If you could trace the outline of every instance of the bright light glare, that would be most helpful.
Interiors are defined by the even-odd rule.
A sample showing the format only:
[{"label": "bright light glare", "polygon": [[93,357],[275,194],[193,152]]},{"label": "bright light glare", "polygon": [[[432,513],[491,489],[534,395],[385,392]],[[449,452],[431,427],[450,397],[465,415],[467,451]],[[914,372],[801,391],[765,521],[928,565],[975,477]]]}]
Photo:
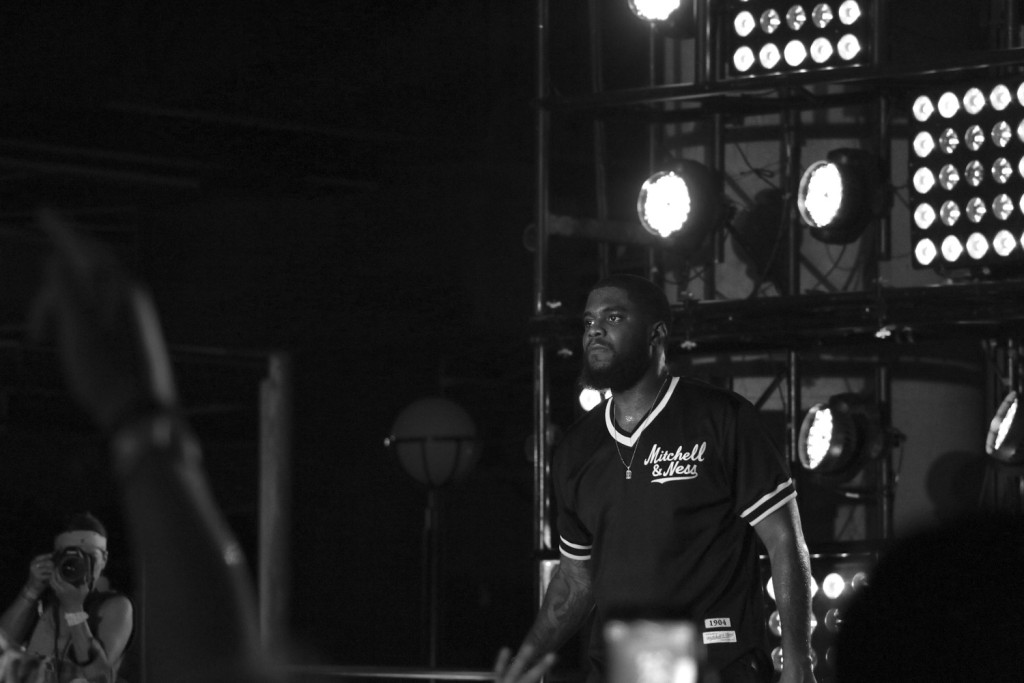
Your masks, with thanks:
[{"label": "bright light glare", "polygon": [[766,69],[772,69],[777,65],[781,58],[781,55],[777,46],[772,43],[766,43],[759,52],[759,58],[762,67]]},{"label": "bright light glare", "polygon": [[1005,147],[1008,143],[1011,137],[1011,130],[1009,124],[1005,121],[1000,121],[993,126],[991,134],[992,139],[995,145],[999,147]]},{"label": "bright light glare", "polygon": [[829,225],[835,218],[839,211],[843,197],[842,177],[837,165],[829,162],[819,162],[810,166],[804,175],[804,180],[801,184],[805,188],[803,194],[803,212],[813,226],[822,227]]},{"label": "bright light glare", "polygon": [[824,28],[833,20],[834,16],[833,12],[829,4],[825,3],[820,3],[814,7],[811,17],[812,18],[812,22],[817,28],[822,29]]},{"label": "bright light glare", "polygon": [[959,145],[960,139],[956,132],[951,128],[947,128],[939,135],[938,146],[941,151],[946,154],[951,154],[956,150]]},{"label": "bright light glare", "polygon": [[946,92],[939,97],[938,104],[938,110],[940,115],[944,118],[950,118],[956,114],[960,108],[960,102],[958,97],[953,92]]},{"label": "bright light glare", "polygon": [[781,20],[778,12],[774,9],[769,9],[762,14],[760,20],[760,26],[763,32],[767,34],[771,34],[775,32],[781,24]]},{"label": "bright light glare", "polygon": [[667,21],[671,16],[681,5],[681,0],[630,0],[630,6],[636,16],[646,21],[653,22],[660,22]]},{"label": "bright light glare", "polygon": [[978,260],[985,256],[988,251],[989,244],[986,238],[980,233],[974,232],[968,238],[966,244],[966,251],[971,258]]},{"label": "bright light glare", "polygon": [[993,214],[1000,220],[1007,220],[1012,213],[1013,209],[1013,203],[1008,195],[1006,193],[997,195],[993,200],[992,207]]},{"label": "bright light glare", "polygon": [[595,389],[585,388],[580,391],[578,399],[580,405],[584,411],[589,412],[603,401],[605,396],[602,392]]},{"label": "bright light glare", "polygon": [[840,20],[844,25],[850,25],[857,21],[861,15],[861,8],[859,3],[854,0],[847,0],[840,5],[838,13]]},{"label": "bright light glare", "polygon": [[912,109],[913,114],[916,120],[920,122],[924,122],[928,120],[934,112],[935,108],[930,98],[922,95],[917,98],[914,103]]},{"label": "bright light glare", "polygon": [[815,63],[820,64],[824,63],[832,57],[834,50],[830,41],[824,37],[817,37],[812,43],[810,51],[811,58]]},{"label": "bright light glare", "polygon": [[978,197],[972,197],[968,202],[965,208],[966,215],[971,222],[976,223],[980,222],[984,217],[987,212],[987,208],[984,201]]},{"label": "bright light glare", "polygon": [[679,175],[673,172],[659,172],[649,178],[642,186],[638,202],[640,220],[648,230],[662,237],[667,237],[681,229],[691,214],[691,194],[686,181]]},{"label": "bright light glare", "polygon": [[935,148],[935,142],[933,137],[929,133],[921,131],[915,137],[913,143],[913,148],[916,155],[920,158],[924,158],[930,155]]},{"label": "bright light glare", "polygon": [[827,597],[834,600],[840,596],[846,587],[845,581],[841,575],[835,572],[831,572],[822,580],[822,593]]},{"label": "bright light glare", "polygon": [[1012,253],[1016,246],[1016,241],[1011,232],[1005,229],[997,232],[993,239],[993,249],[996,254],[1002,257],[1006,257]]},{"label": "bright light glare", "polygon": [[787,25],[791,30],[796,31],[800,30],[803,27],[807,20],[807,14],[801,5],[793,5],[788,11],[786,15],[786,21]]},{"label": "bright light glare", "polygon": [[973,115],[978,113],[986,105],[986,98],[980,89],[976,87],[972,87],[964,94],[963,102],[965,111]]},{"label": "bright light glare", "polygon": [[993,164],[991,170],[992,177],[998,184],[1005,184],[1012,175],[1013,171],[1009,161],[1004,158],[1000,157]]},{"label": "bright light glare", "polygon": [[861,45],[859,39],[852,34],[846,34],[839,39],[837,49],[840,58],[846,61],[850,61],[857,57],[861,51]]},{"label": "bright light glare", "polygon": [[1007,86],[1000,83],[991,90],[989,97],[990,103],[995,110],[1000,111],[1004,110],[1009,105],[1012,100],[1012,96]]},{"label": "bright light glare", "polygon": [[828,456],[831,445],[833,422],[832,414],[830,408],[820,408],[815,410],[814,416],[807,435],[806,442],[807,467],[812,470],[817,468],[824,460]]},{"label": "bright light glare", "polygon": [[765,587],[765,591],[769,597],[773,600],[775,600],[775,594],[773,582],[770,576]]},{"label": "bright light glare", "polygon": [[954,200],[947,200],[942,205],[939,212],[940,218],[944,224],[951,227],[958,221],[961,216],[961,211],[959,206]]},{"label": "bright light glare", "polygon": [[914,173],[913,180],[913,184],[916,191],[921,194],[925,194],[931,190],[935,183],[935,177],[932,171],[925,167],[921,167]]},{"label": "bright light glare", "polygon": [[936,213],[933,207],[927,203],[923,203],[918,205],[914,212],[914,217],[916,225],[922,229],[928,229],[934,222],[936,218]]},{"label": "bright light glare", "polygon": [[944,190],[949,191],[953,189],[960,182],[960,174],[956,167],[951,164],[945,164],[940,170],[938,180],[939,178],[939,183]]},{"label": "bright light glare", "polygon": [[964,137],[966,146],[972,151],[978,151],[985,142],[985,134],[979,125],[972,125],[967,130]]},{"label": "bright light glare", "polygon": [[756,25],[753,15],[748,11],[742,11],[735,16],[734,23],[734,29],[738,36],[743,37],[747,37],[752,32]]},{"label": "bright light glare", "polygon": [[963,247],[958,238],[953,235],[948,235],[943,241],[941,245],[941,251],[943,256],[948,262],[953,262],[959,259],[963,252]]},{"label": "bright light glare", "polygon": [[927,266],[933,262],[937,255],[937,250],[933,242],[929,239],[924,239],[919,241],[915,248],[915,257],[920,265]]},{"label": "bright light glare", "polygon": [[994,443],[994,449],[997,450],[1001,447],[1014,421],[1018,405],[1018,400],[1014,399],[1001,421],[998,428]]},{"label": "bright light glare", "polygon": [[784,50],[784,55],[786,63],[790,66],[795,67],[803,63],[807,57],[807,50],[805,45],[800,40],[791,40],[786,46]]},{"label": "bright light glare", "polygon": [[746,72],[752,67],[755,61],[755,57],[752,49],[748,46],[742,46],[736,50],[733,57],[734,65],[739,72]]}]

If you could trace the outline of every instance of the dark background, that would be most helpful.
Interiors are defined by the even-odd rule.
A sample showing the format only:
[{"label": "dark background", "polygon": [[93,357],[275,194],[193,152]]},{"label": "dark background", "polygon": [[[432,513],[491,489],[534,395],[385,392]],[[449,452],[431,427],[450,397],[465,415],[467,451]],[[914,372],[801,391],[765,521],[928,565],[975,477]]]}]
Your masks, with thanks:
[{"label": "dark background", "polygon": [[[183,402],[204,441],[214,493],[254,558],[258,381],[267,351],[287,350],[296,368],[291,625],[298,661],[412,666],[426,662],[421,590],[424,493],[382,445],[396,414],[416,398],[442,393],[468,408],[483,440],[482,459],[467,480],[442,493],[442,665],[489,666],[499,645],[518,642],[534,611],[531,530],[532,470],[525,445],[531,429],[531,356],[526,325],[531,314],[533,263],[522,233],[534,217],[534,3],[481,0],[234,2],[106,1],[67,3],[10,0],[0,8],[0,480],[0,604],[17,593],[30,554],[45,550],[62,515],[89,507],[110,525],[115,555],[109,571],[116,584],[132,587],[119,505],[99,439],[66,397],[47,350],[24,344],[24,322],[47,249],[30,220],[35,207],[49,204],[113,247],[154,292],[176,360]],[[988,3],[944,2],[902,23],[896,48],[914,56],[985,40]],[[591,177],[588,120],[570,117],[560,130],[553,204],[586,215]],[[586,92],[584,2],[554,2],[556,89]],[[574,306],[596,273],[593,245],[559,244],[552,275],[553,295]],[[614,3],[609,46],[625,56],[608,67],[609,87],[629,82],[645,59],[645,31],[628,22],[622,3]],[[554,368],[554,411],[565,421],[575,368],[565,363]],[[621,151],[627,169],[645,157]]]}]

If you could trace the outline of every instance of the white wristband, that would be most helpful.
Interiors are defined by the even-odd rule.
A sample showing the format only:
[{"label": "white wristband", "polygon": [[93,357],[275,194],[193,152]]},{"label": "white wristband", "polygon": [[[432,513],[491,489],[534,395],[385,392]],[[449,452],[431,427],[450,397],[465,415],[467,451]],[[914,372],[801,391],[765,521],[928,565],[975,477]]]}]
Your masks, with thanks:
[{"label": "white wristband", "polygon": [[85,612],[74,612],[72,613],[64,613],[64,618],[69,627],[77,626],[88,621],[88,614]]}]

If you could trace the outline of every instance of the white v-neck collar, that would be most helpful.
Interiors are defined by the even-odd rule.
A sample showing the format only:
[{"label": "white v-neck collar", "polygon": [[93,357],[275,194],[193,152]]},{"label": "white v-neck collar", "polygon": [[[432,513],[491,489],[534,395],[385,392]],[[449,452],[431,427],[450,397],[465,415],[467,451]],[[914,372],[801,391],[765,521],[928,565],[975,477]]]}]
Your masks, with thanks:
[{"label": "white v-neck collar", "polygon": [[667,404],[680,378],[676,377],[671,377],[665,394],[657,403],[637,428],[628,436],[621,433],[614,422],[613,409],[613,400],[607,401],[605,412],[606,426],[610,435],[619,443],[627,447],[633,447],[636,443],[644,430],[660,413]]}]

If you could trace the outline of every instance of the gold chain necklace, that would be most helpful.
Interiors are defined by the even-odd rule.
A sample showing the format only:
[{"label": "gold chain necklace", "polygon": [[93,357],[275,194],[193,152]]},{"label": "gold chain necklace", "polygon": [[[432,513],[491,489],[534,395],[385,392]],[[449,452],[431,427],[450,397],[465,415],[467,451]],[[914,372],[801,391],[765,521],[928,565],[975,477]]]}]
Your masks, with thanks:
[{"label": "gold chain necklace", "polygon": [[[631,468],[640,440],[639,437],[633,447],[630,460],[627,465],[622,455],[617,438],[613,437],[613,441],[619,458],[626,470],[625,477],[628,481],[632,477]],[[656,394],[651,406],[645,413],[640,421],[641,425],[656,405],[669,379],[666,378]],[[615,404],[613,400],[612,405],[612,412],[613,424],[617,426],[617,422],[615,419]]]}]

